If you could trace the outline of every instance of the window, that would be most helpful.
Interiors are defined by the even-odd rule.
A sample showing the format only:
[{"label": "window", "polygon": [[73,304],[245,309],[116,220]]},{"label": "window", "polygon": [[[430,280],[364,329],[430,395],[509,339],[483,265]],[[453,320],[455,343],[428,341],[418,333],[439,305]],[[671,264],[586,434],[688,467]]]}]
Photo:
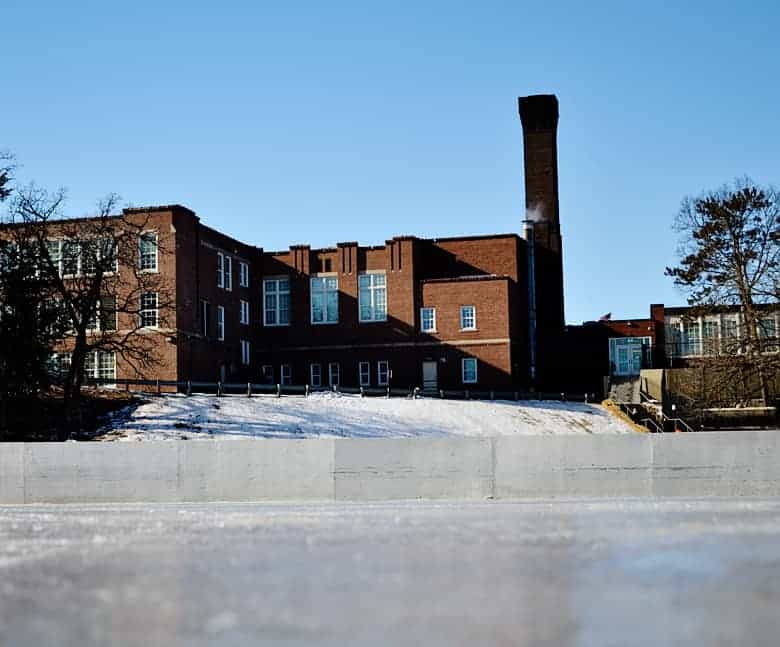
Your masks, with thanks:
[{"label": "window", "polygon": [[310,364],[310,381],[312,387],[320,387],[322,382],[321,368],[321,364]]},{"label": "window", "polygon": [[703,353],[710,355],[717,354],[719,350],[719,321],[705,320],[702,327],[703,337]]},{"label": "window", "polygon": [[84,370],[84,377],[89,380],[97,380],[103,382],[113,382],[116,378],[115,352],[97,351],[88,353],[85,357]]},{"label": "window", "polygon": [[359,382],[360,386],[370,386],[371,381],[370,378],[370,362],[359,362]]},{"label": "window", "polygon": [[683,322],[682,341],[682,350],[681,355],[686,356],[701,355],[700,333],[699,320],[687,320]]},{"label": "window", "polygon": [[359,318],[361,322],[386,321],[387,317],[386,278],[384,272],[374,272],[359,274]]},{"label": "window", "polygon": [[158,237],[156,232],[145,232],[140,236],[139,253],[139,268],[143,271],[157,271],[158,267]]},{"label": "window", "polygon": [[436,332],[436,312],[434,307],[425,307],[421,309],[421,332]]},{"label": "window", "polygon": [[62,273],[61,252],[61,245],[62,241],[58,240],[48,240],[46,243],[47,252],[53,266],[61,276]]},{"label": "window", "polygon": [[224,288],[224,254],[221,252],[217,252],[217,287]]},{"label": "window", "polygon": [[292,385],[292,366],[289,364],[282,364],[280,368],[281,380],[281,385]]},{"label": "window", "polygon": [[117,317],[116,308],[116,296],[110,295],[106,295],[101,298],[96,307],[96,316],[88,323],[88,330],[94,330],[111,331],[116,330]]},{"label": "window", "polygon": [[210,310],[210,305],[206,300],[201,300],[200,304],[201,306],[201,333],[204,337],[208,337],[209,326]]},{"label": "window", "polygon": [[329,384],[332,386],[338,386],[340,382],[340,364],[336,362],[332,362],[328,364]]},{"label": "window", "polygon": [[146,292],[141,295],[140,312],[140,323],[141,327],[157,327],[159,323],[158,300],[158,292]]},{"label": "window", "polygon": [[764,342],[764,350],[768,352],[773,352],[778,350],[777,339],[777,323],[774,317],[763,317],[759,322],[758,330],[760,339]]},{"label": "window", "polygon": [[228,291],[232,291],[232,287],[233,283],[232,278],[232,258],[228,256],[224,256],[224,289]]},{"label": "window", "polygon": [[239,268],[240,272],[239,275],[239,279],[240,287],[249,288],[249,268],[248,264],[244,262],[239,262]]},{"label": "window", "polygon": [[104,272],[116,272],[118,269],[118,260],[116,248],[116,243],[114,239],[106,237],[100,240],[99,247],[99,256],[103,264],[103,268]]},{"label": "window", "polygon": [[290,291],[289,277],[278,277],[263,280],[264,300],[264,326],[278,326],[289,325]]},{"label": "window", "polygon": [[68,353],[53,353],[48,357],[47,364],[47,371],[49,375],[56,379],[63,379],[66,377],[71,365],[71,355]]},{"label": "window", "polygon": [[62,241],[61,254],[62,272],[63,276],[74,276],[79,273],[80,255],[79,245],[77,241],[69,240]]},{"label": "window", "polygon": [[388,361],[379,361],[377,364],[377,381],[378,385],[383,386],[387,386],[389,383],[390,374]]},{"label": "window", "polygon": [[312,324],[333,324],[338,322],[338,279],[334,276],[316,276],[311,278],[311,320]]},{"label": "window", "polygon": [[263,365],[262,370],[262,378],[264,383],[270,384],[274,384],[274,369],[272,365]]},{"label": "window", "polygon": [[241,351],[241,360],[243,365],[248,366],[250,363],[250,341],[241,339],[240,341]]},{"label": "window", "polygon": [[474,358],[462,358],[462,382],[465,384],[472,384],[477,383],[477,360]]},{"label": "window", "polygon": [[461,330],[476,330],[476,308],[472,304],[467,306],[461,306],[460,313],[460,318]]},{"label": "window", "polygon": [[243,324],[248,325],[250,322],[249,306],[249,302],[244,300],[240,300],[240,323]]},{"label": "window", "polygon": [[225,340],[225,329],[224,306],[217,306],[217,339],[221,341]]}]

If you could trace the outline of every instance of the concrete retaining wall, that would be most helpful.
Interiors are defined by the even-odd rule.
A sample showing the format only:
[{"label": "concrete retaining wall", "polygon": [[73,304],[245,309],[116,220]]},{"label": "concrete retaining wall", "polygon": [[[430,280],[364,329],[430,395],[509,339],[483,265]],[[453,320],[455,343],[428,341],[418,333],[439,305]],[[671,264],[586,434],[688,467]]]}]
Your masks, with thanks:
[{"label": "concrete retaining wall", "polygon": [[434,498],[468,499],[576,496],[608,497],[629,496],[752,496],[780,495],[780,432],[735,432],[724,433],[606,436],[546,436],[432,439],[175,441],[131,443],[0,443],[0,503],[23,503],[171,501],[312,500],[332,501]]}]

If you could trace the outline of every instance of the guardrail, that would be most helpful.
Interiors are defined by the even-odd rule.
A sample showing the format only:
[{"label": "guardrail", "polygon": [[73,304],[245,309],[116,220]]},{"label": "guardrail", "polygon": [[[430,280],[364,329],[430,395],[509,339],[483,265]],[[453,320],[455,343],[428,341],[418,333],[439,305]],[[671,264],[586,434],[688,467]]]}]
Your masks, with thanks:
[{"label": "guardrail", "polygon": [[587,403],[596,401],[595,394],[581,393],[489,390],[483,391],[466,389],[425,392],[419,387],[403,388],[387,387],[351,387],[336,385],[325,387],[319,386],[254,383],[158,380],[124,379],[88,379],[84,386],[99,388],[106,387],[161,395],[173,389],[186,395],[201,394],[214,395],[218,397],[230,394],[251,397],[258,395],[281,396],[308,396],[313,393],[330,392],[357,395],[364,397],[402,397],[406,398],[437,397],[441,399],[482,400],[506,400],[510,401],[531,400],[545,400],[579,402]]}]

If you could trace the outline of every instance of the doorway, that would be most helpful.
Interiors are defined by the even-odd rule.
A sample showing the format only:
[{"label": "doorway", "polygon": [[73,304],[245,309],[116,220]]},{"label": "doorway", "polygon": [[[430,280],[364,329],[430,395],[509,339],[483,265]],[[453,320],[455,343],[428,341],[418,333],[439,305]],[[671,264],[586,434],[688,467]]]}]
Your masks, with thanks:
[{"label": "doorway", "polygon": [[424,361],[422,366],[423,370],[423,391],[438,391],[438,365],[436,361]]}]

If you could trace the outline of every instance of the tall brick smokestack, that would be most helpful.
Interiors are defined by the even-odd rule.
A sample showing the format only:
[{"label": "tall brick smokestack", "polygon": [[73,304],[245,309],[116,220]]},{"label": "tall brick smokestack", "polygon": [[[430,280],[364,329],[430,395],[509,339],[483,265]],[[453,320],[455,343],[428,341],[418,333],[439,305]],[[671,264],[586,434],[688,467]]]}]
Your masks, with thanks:
[{"label": "tall brick smokestack", "polygon": [[529,342],[530,376],[532,383],[541,389],[558,389],[562,369],[560,352],[565,324],[564,315],[562,248],[559,214],[557,130],[559,116],[558,101],[554,95],[534,95],[519,98],[518,103],[523,132],[524,148],[526,219],[524,223],[524,234],[528,250],[529,304],[535,304],[535,309],[529,307]]},{"label": "tall brick smokestack", "polygon": [[559,252],[561,247],[559,212],[557,144],[557,129],[559,116],[558,101],[555,95],[533,95],[526,97],[520,97],[518,101],[524,140],[525,193],[527,218],[536,222],[536,242]]}]

